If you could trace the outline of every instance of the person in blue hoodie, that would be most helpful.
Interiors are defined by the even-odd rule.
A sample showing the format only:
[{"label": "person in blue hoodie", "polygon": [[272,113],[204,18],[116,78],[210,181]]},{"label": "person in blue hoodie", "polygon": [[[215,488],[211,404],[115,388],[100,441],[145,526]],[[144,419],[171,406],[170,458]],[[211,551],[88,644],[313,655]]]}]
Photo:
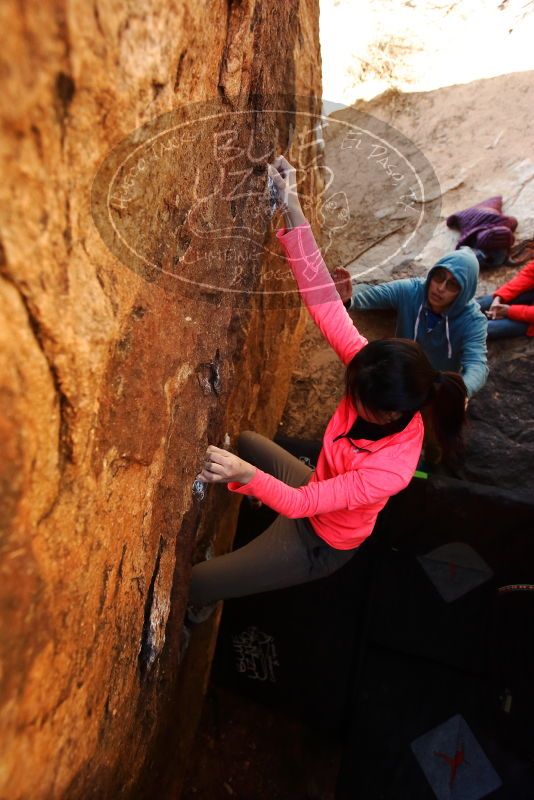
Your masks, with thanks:
[{"label": "person in blue hoodie", "polygon": [[471,248],[464,247],[442,256],[425,277],[398,280],[374,286],[358,284],[352,292],[350,273],[341,267],[333,272],[340,296],[349,309],[397,309],[396,336],[415,340],[420,344],[436,370],[455,371],[460,372],[467,388],[468,397],[472,397],[485,384],[488,375],[486,338],[487,334],[487,320],[474,299],[479,271],[478,261]]}]

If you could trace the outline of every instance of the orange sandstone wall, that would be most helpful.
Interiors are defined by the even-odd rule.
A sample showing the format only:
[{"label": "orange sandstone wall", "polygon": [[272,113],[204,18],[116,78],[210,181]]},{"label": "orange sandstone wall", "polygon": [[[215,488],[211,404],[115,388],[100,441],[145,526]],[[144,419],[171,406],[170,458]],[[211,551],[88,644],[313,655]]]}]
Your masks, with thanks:
[{"label": "orange sandstone wall", "polygon": [[[192,495],[192,483],[206,447],[251,426],[271,436],[284,406],[301,327],[300,309],[294,302],[271,303],[265,291],[290,285],[280,277],[264,278],[276,257],[257,245],[273,240],[265,202],[246,203],[251,191],[263,187],[265,176],[258,169],[248,176],[247,190],[231,205],[222,191],[209,194],[220,173],[221,156],[202,137],[185,149],[162,148],[152,173],[136,166],[134,193],[109,204],[110,153],[131,153],[161,117],[185,105],[198,123],[204,103],[216,103],[219,113],[212,132],[248,142],[251,130],[263,146],[286,147],[293,134],[286,115],[236,114],[276,106],[272,96],[309,97],[307,111],[317,110],[321,90],[317,0],[245,0],[241,2],[54,0],[6,1],[0,12],[5,43],[0,55],[2,170],[0,226],[1,557],[0,598],[0,798],[16,800],[177,796],[199,708],[213,640],[212,630],[197,653],[195,672],[180,676],[181,629],[192,557],[229,547],[237,506],[223,487],[212,487],[203,500]],[[221,250],[217,226],[231,236],[254,217],[254,225],[238,246],[257,267],[229,275],[207,255]]]}]

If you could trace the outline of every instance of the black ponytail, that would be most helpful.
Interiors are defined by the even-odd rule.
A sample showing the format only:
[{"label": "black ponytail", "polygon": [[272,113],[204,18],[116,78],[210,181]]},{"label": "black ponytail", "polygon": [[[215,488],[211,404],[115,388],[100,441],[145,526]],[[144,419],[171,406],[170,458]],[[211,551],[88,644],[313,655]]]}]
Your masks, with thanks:
[{"label": "black ponytail", "polygon": [[450,454],[460,449],[462,428],[465,422],[466,388],[461,375],[451,372],[439,372],[434,369],[419,344],[411,340],[398,338],[372,341],[360,350],[348,365],[346,372],[346,394],[353,401],[358,400],[365,407],[373,411],[394,411],[409,412],[422,411],[427,433],[434,436],[444,453]]},{"label": "black ponytail", "polygon": [[448,372],[436,372],[427,402],[423,410],[423,415],[426,424],[431,430],[445,454],[451,454],[459,452],[462,447],[462,430],[465,423],[467,391],[462,377],[458,373]]}]

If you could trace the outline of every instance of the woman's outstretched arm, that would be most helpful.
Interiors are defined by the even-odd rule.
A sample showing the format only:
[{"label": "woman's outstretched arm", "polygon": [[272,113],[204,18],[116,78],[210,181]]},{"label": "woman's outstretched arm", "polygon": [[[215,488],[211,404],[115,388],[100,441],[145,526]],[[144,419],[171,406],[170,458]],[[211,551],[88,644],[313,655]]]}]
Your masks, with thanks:
[{"label": "woman's outstretched arm", "polygon": [[314,237],[311,228],[302,211],[296,190],[295,169],[280,155],[268,169],[284,204],[284,216],[286,227],[280,230],[276,234],[286,254],[301,295],[312,317],[328,342],[343,362],[347,364],[361,348],[367,344],[367,340],[358,333],[340,298]]}]

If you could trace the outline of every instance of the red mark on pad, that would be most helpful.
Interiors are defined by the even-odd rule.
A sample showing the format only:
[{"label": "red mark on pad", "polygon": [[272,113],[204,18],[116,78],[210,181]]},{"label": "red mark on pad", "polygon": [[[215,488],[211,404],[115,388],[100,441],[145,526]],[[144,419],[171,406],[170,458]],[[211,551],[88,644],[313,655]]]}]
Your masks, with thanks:
[{"label": "red mark on pad", "polygon": [[469,763],[465,761],[464,745],[462,744],[460,749],[458,749],[453,757],[437,751],[433,751],[435,756],[443,759],[450,767],[450,773],[449,786],[452,787],[456,778],[459,767],[464,763]]}]

